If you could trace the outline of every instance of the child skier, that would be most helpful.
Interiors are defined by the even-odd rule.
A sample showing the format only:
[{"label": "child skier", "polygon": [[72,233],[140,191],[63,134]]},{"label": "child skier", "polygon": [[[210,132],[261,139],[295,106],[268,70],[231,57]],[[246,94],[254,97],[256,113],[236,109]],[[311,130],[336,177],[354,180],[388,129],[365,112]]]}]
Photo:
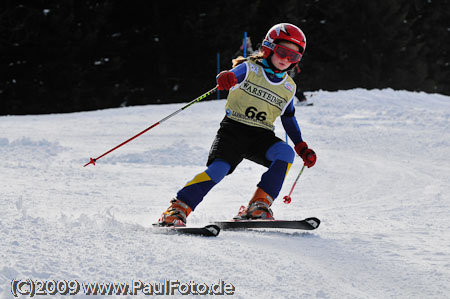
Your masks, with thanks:
[{"label": "child skier", "polygon": [[226,114],[221,123],[209,154],[206,170],[196,176],[179,191],[169,207],[158,220],[160,226],[185,226],[187,217],[203,199],[206,194],[227,175],[232,173],[239,163],[245,158],[269,168],[262,176],[256,190],[247,207],[242,207],[235,219],[259,219],[274,220],[270,207],[274,200],[278,196],[287,173],[294,160],[295,154],[291,147],[274,135],[274,122],[279,115],[284,128],[295,145],[294,150],[303,160],[306,167],[312,167],[316,161],[316,154],[303,140],[296,118],[293,100],[296,90],[296,84],[286,73],[297,65],[305,51],[306,41],[305,34],[296,26],[285,22],[274,26],[269,30],[262,44],[262,51],[246,59],[242,57],[233,60],[233,68],[229,71],[223,71],[217,77],[218,90],[229,90],[225,108]]}]

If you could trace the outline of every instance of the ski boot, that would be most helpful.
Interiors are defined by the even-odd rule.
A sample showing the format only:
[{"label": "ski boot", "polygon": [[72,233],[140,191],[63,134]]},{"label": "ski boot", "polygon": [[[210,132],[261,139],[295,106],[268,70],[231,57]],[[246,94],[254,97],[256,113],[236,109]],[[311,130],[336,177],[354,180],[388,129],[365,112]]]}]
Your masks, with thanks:
[{"label": "ski boot", "polygon": [[171,200],[171,204],[167,210],[162,214],[158,220],[158,226],[171,226],[182,227],[186,226],[186,217],[193,211],[190,207],[180,200],[175,198]]},{"label": "ski boot", "polygon": [[232,219],[239,220],[250,220],[254,219],[265,220],[274,220],[273,213],[270,207],[273,202],[273,198],[260,188],[258,187],[255,193],[249,203],[247,207],[241,206],[237,216]]}]

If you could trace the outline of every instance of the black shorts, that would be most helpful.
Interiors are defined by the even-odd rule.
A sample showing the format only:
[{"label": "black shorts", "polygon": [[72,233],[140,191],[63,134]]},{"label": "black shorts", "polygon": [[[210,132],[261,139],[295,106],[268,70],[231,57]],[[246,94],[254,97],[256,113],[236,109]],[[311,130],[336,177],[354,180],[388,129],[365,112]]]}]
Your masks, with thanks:
[{"label": "black shorts", "polygon": [[219,158],[228,162],[232,166],[227,174],[231,174],[237,166],[244,158],[264,166],[269,167],[272,161],[267,160],[266,155],[267,150],[275,143],[282,141],[280,138],[276,137],[273,131],[243,124],[225,117],[222,121],[210,151],[207,164],[208,167],[215,159]]}]

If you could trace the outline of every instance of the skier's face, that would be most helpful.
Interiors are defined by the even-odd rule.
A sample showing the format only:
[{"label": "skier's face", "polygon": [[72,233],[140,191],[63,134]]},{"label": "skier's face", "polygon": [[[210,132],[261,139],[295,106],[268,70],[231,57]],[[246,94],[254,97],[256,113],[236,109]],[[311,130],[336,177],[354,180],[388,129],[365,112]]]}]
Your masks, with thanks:
[{"label": "skier's face", "polygon": [[[277,69],[282,70],[284,70],[288,68],[291,64],[291,63],[288,58],[288,57],[281,58],[277,55],[275,54],[271,56],[272,65],[273,64]],[[288,48],[297,52],[299,51],[299,49],[298,45],[285,41],[281,41],[279,44],[284,47]]]}]

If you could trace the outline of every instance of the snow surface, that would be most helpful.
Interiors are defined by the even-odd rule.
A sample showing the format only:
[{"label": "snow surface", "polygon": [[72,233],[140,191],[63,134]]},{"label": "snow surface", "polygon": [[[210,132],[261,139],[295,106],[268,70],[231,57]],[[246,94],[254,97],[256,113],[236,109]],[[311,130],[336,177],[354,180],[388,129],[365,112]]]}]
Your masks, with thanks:
[{"label": "snow surface", "polygon": [[[211,284],[222,280],[235,286],[234,298],[450,298],[450,97],[437,94],[416,93],[403,91],[354,89],[336,92],[321,91],[307,94],[315,104],[311,107],[297,107],[296,115],[305,139],[318,155],[317,166],[305,170],[292,196],[291,205],[284,204],[280,198],[288,193],[301,166],[299,157],[292,167],[278,200],[273,205],[275,218],[296,219],[315,216],[323,220],[320,228],[312,233],[277,230],[223,232],[216,238],[167,235],[151,227],[179,189],[196,174],[204,170],[209,149],[224,113],[224,100],[197,103],[130,143],[98,161],[96,166],[82,167],[92,157],[96,157],[178,109],[185,104],[153,105],[68,114],[13,116],[0,116],[0,205],[0,297],[11,298],[11,279],[74,280],[81,282],[130,282],[138,279],[149,282],[160,282],[166,279]],[[231,218],[251,197],[264,168],[245,160],[233,174],[216,186],[188,219],[189,225],[196,226],[215,220]],[[275,133],[284,139],[286,134],[278,121]],[[75,298],[94,298],[80,293]]]}]

